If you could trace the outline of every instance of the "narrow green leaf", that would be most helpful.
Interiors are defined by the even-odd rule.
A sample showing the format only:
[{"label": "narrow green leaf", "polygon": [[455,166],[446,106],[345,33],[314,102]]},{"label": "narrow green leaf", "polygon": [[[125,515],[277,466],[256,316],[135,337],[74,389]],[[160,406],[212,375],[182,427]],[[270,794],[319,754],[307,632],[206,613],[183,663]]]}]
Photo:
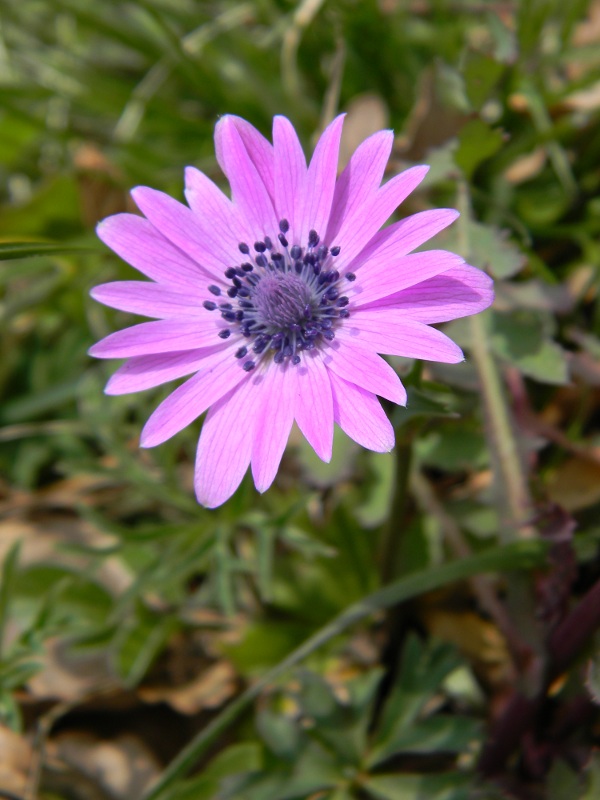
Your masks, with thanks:
[{"label": "narrow green leaf", "polygon": [[7,621],[9,606],[15,584],[15,580],[20,550],[20,543],[16,542],[10,549],[4,559],[2,570],[0,588],[0,660],[2,656],[4,644],[4,633]]},{"label": "narrow green leaf", "polygon": [[25,242],[15,241],[13,242],[0,242],[0,260],[9,260],[27,258],[34,256],[39,256],[86,251],[91,253],[96,249],[89,246],[42,242]]}]

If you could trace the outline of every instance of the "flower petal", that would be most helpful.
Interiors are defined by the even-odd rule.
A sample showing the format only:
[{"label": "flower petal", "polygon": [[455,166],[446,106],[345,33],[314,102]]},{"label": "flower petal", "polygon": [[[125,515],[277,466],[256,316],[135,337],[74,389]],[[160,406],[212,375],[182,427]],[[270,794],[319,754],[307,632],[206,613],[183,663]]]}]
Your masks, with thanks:
[{"label": "flower petal", "polygon": [[457,219],[459,212],[452,209],[432,209],[414,214],[391,225],[376,233],[367,246],[348,267],[351,271],[359,271],[363,265],[367,265],[373,260],[394,260],[409,253],[430,239]]},{"label": "flower petal", "polygon": [[289,364],[277,365],[272,362],[263,372],[264,378],[262,386],[262,393],[258,398],[255,410],[256,422],[251,460],[253,478],[258,492],[265,492],[273,482],[287,443],[294,417],[296,396],[294,391],[295,381],[289,380],[288,369],[293,368]]},{"label": "flower petal", "polygon": [[388,130],[375,133],[359,145],[337,181],[325,240],[330,245],[338,244],[338,238],[346,219],[356,219],[357,215],[369,204],[380,186],[393,144],[393,132]]},{"label": "flower petal", "polygon": [[396,260],[377,256],[364,265],[360,274],[347,292],[354,307],[366,305],[419,283],[463,264],[464,260],[456,254],[441,250],[430,250],[402,256]]},{"label": "flower petal", "polygon": [[206,310],[201,303],[209,296],[197,289],[168,287],[154,283],[138,281],[118,281],[100,285],[93,288],[90,293],[95,300],[113,308],[150,317],[159,318],[201,316],[206,316]]},{"label": "flower petal", "polygon": [[147,220],[137,215],[122,213],[107,218],[97,225],[97,234],[102,241],[129,264],[148,277],[161,283],[185,287],[204,285],[207,281],[207,275],[198,264],[189,258],[166,238]]},{"label": "flower petal", "polygon": [[237,489],[250,463],[255,421],[254,415],[245,413],[256,400],[258,386],[254,385],[255,376],[250,376],[212,405],[204,421],[197,449],[195,473],[195,489],[198,502],[205,507],[214,508],[225,502]]},{"label": "flower petal", "polygon": [[256,238],[266,235],[274,236],[278,228],[272,199],[246,147],[233,118],[227,114],[217,123],[215,134],[218,160],[231,185],[233,201],[238,205],[253,228]]},{"label": "flower petal", "polygon": [[253,234],[245,218],[236,205],[202,172],[192,167],[187,167],[185,171],[185,194],[187,202],[195,215],[211,228],[221,241],[224,248],[233,255],[238,252],[238,245],[240,241],[253,240]]},{"label": "flower petal", "polygon": [[274,158],[275,182],[275,203],[278,219],[287,219],[290,225],[290,233],[288,237],[292,243],[301,244],[301,217],[306,189],[307,171],[306,160],[296,132],[289,120],[282,116],[275,116],[273,123]]},{"label": "flower petal", "polygon": [[228,392],[248,376],[239,362],[223,353],[220,359],[208,359],[205,367],[172,392],[155,410],[142,429],[140,447],[153,447],[166,441],[191,423]]},{"label": "flower petal", "polygon": [[395,442],[394,429],[374,394],[342,379],[330,370],[331,386],[333,393],[334,420],[349,437],[365,448],[378,452],[389,452],[393,447]]},{"label": "flower petal", "polygon": [[212,229],[208,220],[202,220],[191,209],[162,192],[146,187],[140,186],[133,189],[131,194],[137,206],[152,224],[171,242],[189,256],[208,274],[222,279],[223,272],[230,264],[232,253]]},{"label": "flower petal", "polygon": [[406,405],[406,392],[397,374],[381,357],[371,350],[367,349],[350,339],[350,337],[343,338],[339,336],[322,351],[325,365],[329,371],[334,373],[339,377],[368,391],[390,400],[398,405]]},{"label": "flower petal", "polygon": [[410,193],[420,184],[430,167],[424,166],[415,166],[395,176],[381,187],[370,202],[355,206],[353,213],[347,215],[334,243],[341,246],[341,252],[336,263],[337,269],[346,268],[368,243],[374,235],[389,218]]},{"label": "flower petal", "polygon": [[493,302],[494,296],[493,281],[486,273],[472,266],[466,265],[454,268],[402,291],[384,298],[374,304],[381,308],[391,306],[399,309],[410,318],[426,323],[435,323],[444,322],[477,313],[487,308]]},{"label": "flower petal", "polygon": [[440,331],[421,322],[407,318],[402,310],[390,308],[383,311],[377,308],[366,310],[356,310],[348,324],[338,331],[337,338],[352,345],[359,342],[362,347],[372,348],[380,353],[447,363],[457,363],[464,360],[462,350],[448,337]]},{"label": "flower petal", "polygon": [[317,352],[307,352],[299,365],[291,367],[293,374],[288,377],[295,379],[297,395],[295,417],[298,426],[319,457],[326,462],[331,461],[333,442],[333,405],[331,385],[328,372],[323,363],[321,354]]},{"label": "flower petal", "polygon": [[195,349],[202,347],[209,347],[219,343],[218,332],[226,326],[220,317],[209,316],[210,312],[207,312],[207,318],[187,321],[163,320],[144,322],[109,335],[91,347],[88,351],[90,355],[99,358],[120,358]]},{"label": "flower petal", "polygon": [[330,214],[335,190],[341,135],[345,115],[339,115],[329,125],[321,136],[317,144],[308,168],[307,183],[309,191],[305,193],[302,217],[301,242],[307,242],[310,229],[315,229],[321,238],[325,235]]},{"label": "flower petal", "polygon": [[[274,203],[275,196],[274,183],[274,149],[270,142],[252,125],[243,118],[233,115],[228,115],[228,120],[237,130],[250,159]],[[224,144],[218,125],[215,131],[215,146],[217,159],[224,173],[227,174],[225,166],[226,160],[222,151]]]},{"label": "flower petal", "polygon": [[202,367],[206,367],[214,353],[219,354],[214,360],[220,360],[227,345],[223,343],[210,348],[205,348],[180,352],[134,357],[128,360],[111,376],[104,390],[107,395],[118,395],[136,392],[155,387],[197,371]]}]

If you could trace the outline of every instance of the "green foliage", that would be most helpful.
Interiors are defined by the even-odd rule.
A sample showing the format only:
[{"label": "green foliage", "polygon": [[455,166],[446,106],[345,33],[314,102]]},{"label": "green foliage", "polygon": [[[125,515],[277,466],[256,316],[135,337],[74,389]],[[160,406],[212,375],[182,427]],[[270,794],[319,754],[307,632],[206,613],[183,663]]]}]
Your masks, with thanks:
[{"label": "green foliage", "polygon": [[427,648],[415,637],[410,637],[405,644],[401,667],[385,705],[377,714],[379,721],[374,728],[372,722],[381,686],[381,672],[373,671],[355,678],[336,691],[331,684],[313,672],[301,671],[293,683],[271,699],[269,704],[257,713],[256,726],[264,746],[262,756],[249,745],[234,745],[211,762],[198,778],[166,795],[170,800],[183,800],[198,791],[201,797],[205,784],[225,764],[236,767],[229,773],[221,770],[221,781],[211,787],[223,798],[243,797],[249,800],[287,800],[326,790],[348,798],[362,797],[364,792],[369,798],[459,798],[464,796],[469,779],[468,772],[457,770],[433,777],[394,773],[389,769],[392,761],[418,754],[435,758],[437,754],[455,757],[471,750],[480,740],[481,724],[473,718],[426,711],[427,706],[441,705],[444,697],[443,681],[461,663],[455,651],[437,642]]},{"label": "green foliage", "polygon": [[[338,110],[349,111],[346,127],[359,142],[376,123],[360,106],[368,98],[397,137],[387,179],[409,163],[431,163],[428,179],[400,212],[462,204],[463,220],[439,236],[435,246],[456,250],[494,277],[498,303],[480,320],[488,353],[501,378],[511,377],[507,393],[519,446],[538,507],[527,518],[534,526],[557,486],[579,526],[574,544],[580,571],[576,589],[583,594],[597,575],[597,396],[600,323],[597,264],[600,257],[598,46],[589,0],[506,4],[366,2],[123,0],[24,0],[2,3],[0,59],[0,317],[2,328],[0,431],[0,722],[19,732],[28,724],[21,709],[55,641],[73,658],[101,653],[111,684],[130,694],[155,679],[169,655],[189,642],[202,643],[197,672],[212,658],[231,665],[239,693],[224,710],[211,707],[213,727],[199,714],[200,746],[164,772],[165,800],[325,798],[336,800],[464,800],[497,795],[476,776],[474,766],[497,695],[484,658],[436,642],[419,602],[427,592],[482,572],[539,566],[539,551],[494,549],[506,515],[473,328],[467,319],[443,328],[465,349],[465,365],[393,363],[408,384],[408,407],[387,410],[397,435],[394,454],[365,453],[337,430],[332,464],[322,464],[307,445],[293,436],[274,488],[259,498],[249,479],[223,508],[206,512],[193,500],[192,477],[198,425],[153,451],[138,450],[139,430],[165,391],[107,398],[101,391],[113,367],[86,356],[91,342],[136,320],[91,302],[89,287],[135,274],[94,236],[99,219],[132,208],[127,190],[143,183],[182,197],[182,169],[193,164],[224,186],[213,152],[213,123],[227,111],[242,115],[268,135],[273,113],[289,115],[308,150],[318,130]],[[582,779],[557,758],[545,776],[529,777],[535,794],[595,798],[600,774],[596,760]],[[447,685],[457,667],[483,677],[485,707],[455,699]],[[584,674],[570,677],[569,689],[598,694],[598,658],[593,652]],[[508,605],[517,632],[538,630],[543,613]],[[584,502],[562,474],[573,458],[593,488]],[[471,572],[453,558],[462,546],[477,553]],[[574,747],[589,745],[588,731],[580,724]],[[522,762],[507,782],[520,779],[532,765]],[[208,760],[190,777],[199,753]]]}]

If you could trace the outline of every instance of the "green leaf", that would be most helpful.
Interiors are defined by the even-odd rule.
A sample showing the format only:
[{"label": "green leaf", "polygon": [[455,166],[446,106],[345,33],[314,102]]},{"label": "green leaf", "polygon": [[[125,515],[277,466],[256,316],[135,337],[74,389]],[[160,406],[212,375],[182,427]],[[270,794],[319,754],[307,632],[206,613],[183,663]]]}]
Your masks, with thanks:
[{"label": "green leaf", "polygon": [[9,605],[12,598],[13,589],[15,588],[17,568],[20,551],[20,542],[16,542],[11,547],[5,557],[2,567],[2,572],[0,578],[0,660],[2,657],[5,645],[4,638],[4,634],[8,618]]},{"label": "green leaf", "polygon": [[236,773],[256,771],[261,769],[263,764],[262,748],[258,742],[243,742],[229,747],[215,757],[203,770],[203,778],[221,779]]},{"label": "green leaf", "polygon": [[492,312],[491,319],[490,341],[495,354],[518,368],[520,372],[543,383],[562,385],[567,384],[569,377],[566,353],[558,344],[551,339],[544,318],[539,314],[529,311],[517,311],[509,313]]},{"label": "green leaf", "polygon": [[451,753],[459,753],[468,749],[471,744],[480,738],[482,727],[479,721],[465,717],[448,715],[439,715],[424,720],[407,728],[397,729],[385,746],[373,752],[369,760],[369,765],[374,766],[401,752],[412,753],[432,753],[436,752]]},{"label": "green leaf", "polygon": [[363,786],[374,800],[468,800],[470,795],[469,786],[472,782],[472,777],[455,772],[437,775],[383,775],[370,777],[364,782]]},{"label": "green leaf", "polygon": [[471,178],[476,168],[484,161],[496,153],[504,143],[504,135],[500,130],[491,128],[480,119],[473,119],[466,123],[458,136],[459,144],[454,156],[455,162],[463,171],[467,179]]},{"label": "green leaf", "polygon": [[492,90],[498,82],[505,68],[503,64],[484,54],[472,52],[468,55],[463,72],[466,86],[466,92],[469,100],[475,110],[479,111],[489,96]]},{"label": "green leaf", "polygon": [[396,684],[384,708],[381,719],[368,760],[368,765],[373,766],[388,758],[403,747],[417,751],[435,747],[435,742],[444,743],[449,735],[446,729],[447,722],[439,723],[428,719],[417,722],[419,716],[427,702],[434,693],[438,692],[442,681],[461,663],[457,653],[450,645],[437,643],[427,646],[415,635],[411,635],[405,644],[400,670],[396,680]]},{"label": "green leaf", "polygon": [[132,686],[136,685],[142,678],[155,658],[178,626],[177,621],[172,617],[161,618],[147,610],[139,604],[135,616],[120,627],[113,645],[113,660],[118,673],[127,685]]},{"label": "green leaf", "polygon": [[56,243],[38,242],[23,242],[15,241],[13,242],[0,242],[0,261],[26,258],[34,256],[39,256],[86,251],[93,252],[97,249],[87,246],[79,246]]},{"label": "green leaf", "polygon": [[495,279],[505,279],[511,277],[520,272],[526,263],[526,256],[508,237],[508,233],[491,225],[470,221],[468,225],[469,247],[470,251],[469,256],[470,260],[479,267],[487,270]]},{"label": "green leaf", "polygon": [[256,722],[259,733],[271,751],[281,759],[293,761],[297,755],[301,739],[299,728],[291,718],[282,713],[276,713],[266,708],[259,711]]},{"label": "green leaf", "polygon": [[459,415],[452,408],[453,395],[446,388],[430,382],[419,387],[409,386],[407,390],[407,403],[406,407],[399,406],[394,409],[392,420],[395,428],[405,425],[414,418],[453,418]]},{"label": "green leaf", "polygon": [[418,440],[415,447],[419,460],[424,464],[442,469],[450,472],[462,469],[476,469],[487,464],[489,456],[484,435],[480,429],[469,422],[460,420],[454,423],[447,423],[433,430]]}]

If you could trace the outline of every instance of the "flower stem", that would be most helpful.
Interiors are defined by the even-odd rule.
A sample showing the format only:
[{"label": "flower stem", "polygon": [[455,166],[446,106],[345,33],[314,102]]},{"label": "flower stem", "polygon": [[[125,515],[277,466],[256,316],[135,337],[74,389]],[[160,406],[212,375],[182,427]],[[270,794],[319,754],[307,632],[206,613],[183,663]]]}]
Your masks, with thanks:
[{"label": "flower stem", "polygon": [[[471,351],[479,379],[486,420],[486,429],[490,450],[497,464],[497,481],[507,507],[508,517],[503,520],[501,527],[505,539],[518,538],[530,538],[535,536],[535,530],[525,522],[531,511],[532,507],[527,478],[521,459],[501,376],[490,347],[485,313],[470,317]],[[469,236],[470,206],[467,184],[463,181],[459,182],[458,204],[461,214],[458,231],[460,253],[468,260],[470,248]]]}]

